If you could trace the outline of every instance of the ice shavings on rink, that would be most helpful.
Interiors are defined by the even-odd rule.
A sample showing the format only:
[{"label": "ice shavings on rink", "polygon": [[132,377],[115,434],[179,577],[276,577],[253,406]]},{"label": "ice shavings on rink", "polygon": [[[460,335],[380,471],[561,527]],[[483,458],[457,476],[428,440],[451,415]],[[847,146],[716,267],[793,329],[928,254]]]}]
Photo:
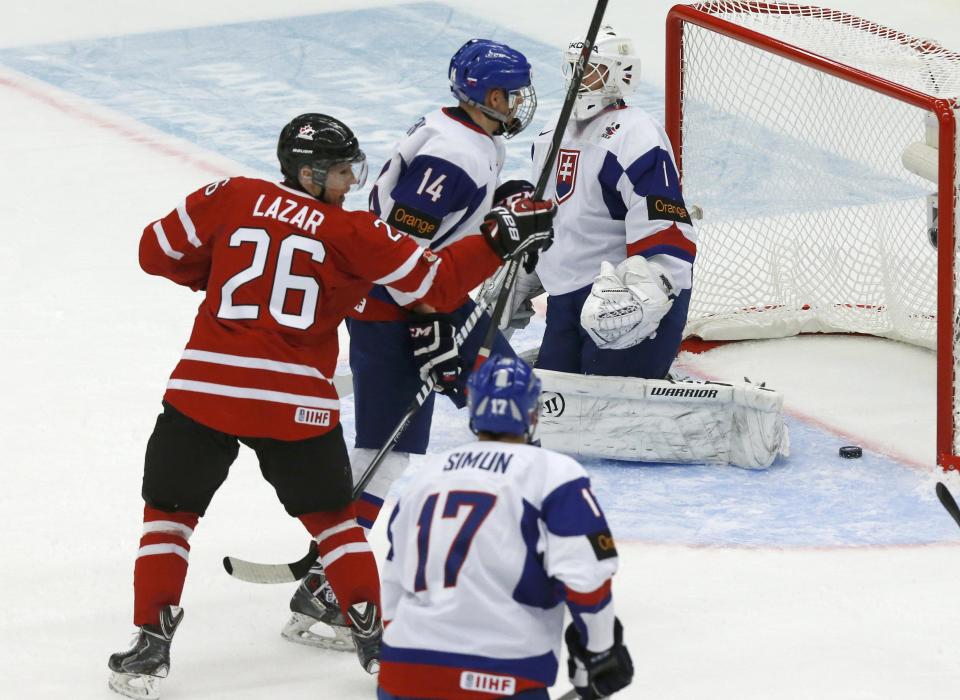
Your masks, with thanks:
[{"label": "ice shavings on rink", "polygon": [[[483,36],[506,42],[525,52],[533,64],[540,105],[534,127],[509,143],[504,177],[530,177],[526,153],[540,123],[559,108],[562,92],[558,48],[433,2],[2,50],[0,62],[237,161],[270,177],[278,176],[274,152],[277,126],[301,111],[329,112],[346,121],[359,133],[374,175],[403,129],[425,111],[450,100],[444,70],[452,52],[469,37]],[[837,437],[791,419],[793,456],[762,473],[723,467],[644,465],[598,460],[587,464],[618,538],[701,545],[804,546],[907,544],[957,540],[954,526],[938,510],[929,475],[868,451],[861,460],[841,460],[836,454]],[[728,141],[716,160],[710,188],[698,193],[710,216],[736,215],[731,208],[748,206],[774,214],[790,210],[788,201],[752,201],[754,173],[738,169],[738,149],[751,148],[766,153],[772,168],[791,169],[807,184],[809,168],[798,164],[796,146],[763,138],[761,129],[744,130],[727,123],[724,132],[729,138],[740,132],[750,141]],[[917,197],[916,189],[860,170],[819,185],[834,197],[823,206],[857,205],[884,197]],[[440,397],[434,421],[432,449],[445,449],[471,439],[464,414]],[[662,92],[644,83],[631,101],[662,118]],[[514,340],[520,350],[537,346],[543,323],[541,315]],[[343,419],[348,438],[353,435],[352,397],[343,401]],[[354,195],[347,206],[363,207],[366,194]],[[333,32],[339,37],[336,50],[323,41]],[[806,156],[815,161],[821,155],[808,149]]]}]

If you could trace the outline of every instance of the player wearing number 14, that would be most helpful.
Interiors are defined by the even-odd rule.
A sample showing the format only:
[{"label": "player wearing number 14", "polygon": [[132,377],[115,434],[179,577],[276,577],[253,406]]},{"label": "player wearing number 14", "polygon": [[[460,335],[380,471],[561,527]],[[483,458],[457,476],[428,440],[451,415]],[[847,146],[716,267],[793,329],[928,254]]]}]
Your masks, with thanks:
[{"label": "player wearing number 14", "polygon": [[528,444],[538,416],[540,382],[522,359],[493,355],[469,380],[470,425],[480,440],[433,456],[420,466],[400,496],[388,522],[389,548],[383,570],[384,642],[378,692],[380,700],[429,698],[466,699],[521,697],[530,700],[549,700],[546,688],[554,683],[558,668],[565,604],[573,619],[565,634],[570,656],[568,674],[580,698],[590,700],[610,695],[631,683],[633,668],[613,606],[611,580],[619,562],[613,538],[582,466],[569,457]]},{"label": "player wearing number 14", "polygon": [[[163,407],[147,446],[143,478],[144,526],[134,572],[134,624],[140,629],[133,649],[110,656],[111,688],[133,698],[158,698],[158,681],[169,672],[171,639],[183,616],[179,603],[187,571],[190,538],[244,443],[255,451],[264,477],[270,482],[289,515],[298,518],[316,541],[326,576],[340,604],[341,623],[350,628],[360,662],[371,673],[377,670],[380,644],[379,583],[375,560],[355,517],[350,466],[339,420],[339,402],[332,378],[338,355],[337,326],[375,282],[442,309],[449,309],[508,258],[547,241],[554,207],[542,202],[542,216],[521,232],[520,241],[505,240],[494,232],[468,238],[435,255],[368,212],[343,211],[344,195],[366,178],[365,156],[348,126],[323,114],[303,114],[284,126],[276,149],[284,177],[282,184],[240,177],[215,183],[191,193],[172,212],[145,227],[140,244],[140,264],[145,271],[204,293],[186,348],[168,382]],[[494,225],[502,214],[495,211],[488,215]]]}]

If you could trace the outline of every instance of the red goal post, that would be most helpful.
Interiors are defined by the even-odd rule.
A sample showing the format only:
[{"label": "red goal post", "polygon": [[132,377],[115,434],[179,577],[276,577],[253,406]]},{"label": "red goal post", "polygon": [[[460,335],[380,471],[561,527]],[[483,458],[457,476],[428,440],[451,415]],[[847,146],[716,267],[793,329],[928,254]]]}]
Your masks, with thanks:
[{"label": "red goal post", "polygon": [[687,334],[710,340],[783,337],[808,332],[875,334],[937,351],[937,461],[944,469],[960,469],[960,362],[955,222],[957,199],[957,110],[960,105],[960,53],[840,11],[796,4],[719,0],[673,7],[666,22],[666,126],[682,176],[686,203],[703,211]]}]

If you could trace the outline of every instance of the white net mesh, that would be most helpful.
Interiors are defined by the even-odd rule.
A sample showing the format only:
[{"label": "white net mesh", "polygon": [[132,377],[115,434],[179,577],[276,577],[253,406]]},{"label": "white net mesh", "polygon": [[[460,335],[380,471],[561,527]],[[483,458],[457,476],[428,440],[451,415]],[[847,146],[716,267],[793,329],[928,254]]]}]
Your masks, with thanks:
[{"label": "white net mesh", "polygon": [[[707,339],[778,337],[804,332],[853,332],[877,334],[934,349],[937,330],[937,253],[928,236],[928,197],[938,191],[935,183],[906,169],[900,158],[909,144],[924,144],[936,163],[936,119],[926,110],[687,21],[682,34],[682,151],[685,201],[704,209],[687,333]],[[825,9],[773,3],[724,1],[697,4],[694,9],[928,96],[954,99],[960,95],[960,55],[849,15]],[[953,178],[941,185],[956,195]]]}]

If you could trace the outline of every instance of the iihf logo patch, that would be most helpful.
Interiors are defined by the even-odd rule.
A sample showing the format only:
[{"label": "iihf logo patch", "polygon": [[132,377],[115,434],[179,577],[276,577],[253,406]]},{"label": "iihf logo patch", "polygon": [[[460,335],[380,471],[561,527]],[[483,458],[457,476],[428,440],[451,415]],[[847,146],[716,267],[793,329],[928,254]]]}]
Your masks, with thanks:
[{"label": "iihf logo patch", "polygon": [[556,200],[559,205],[571,197],[575,188],[580,150],[575,150],[561,149],[559,153],[558,160],[556,178],[556,192],[557,196]]},{"label": "iihf logo patch", "polygon": [[614,123],[614,124],[606,126],[602,135],[602,138],[609,139],[614,136],[617,131],[620,127],[620,123]]}]

